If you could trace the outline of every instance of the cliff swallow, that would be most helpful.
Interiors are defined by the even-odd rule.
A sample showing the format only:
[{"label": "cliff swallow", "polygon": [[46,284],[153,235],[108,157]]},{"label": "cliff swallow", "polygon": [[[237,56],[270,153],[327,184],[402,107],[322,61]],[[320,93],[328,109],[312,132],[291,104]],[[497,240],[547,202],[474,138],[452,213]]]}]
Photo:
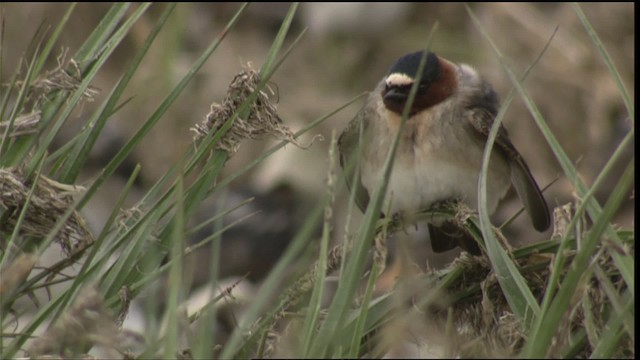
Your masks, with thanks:
[{"label": "cliff swallow", "polygon": [[[339,139],[340,162],[343,169],[358,147],[361,125],[363,130],[359,178],[353,180],[353,173],[344,173],[348,186],[355,194],[356,203],[363,212],[366,207],[370,196],[382,180],[385,159],[399,128],[403,111],[413,84],[418,80],[419,86],[401,136],[382,209],[390,209],[391,214],[425,210],[437,203],[449,200],[459,200],[475,210],[478,206],[478,182],[483,153],[487,137],[499,107],[499,101],[491,85],[467,64],[455,64],[431,52],[426,55],[426,64],[421,77],[416,79],[420,62],[424,53],[420,51],[403,56],[394,63],[385,77],[369,95],[364,106],[344,130]],[[494,146],[488,170],[487,187],[487,209],[491,215],[513,184],[536,230],[545,231],[550,225],[549,211],[545,200],[525,161],[511,142],[505,128],[501,124]],[[450,222],[429,225],[431,245],[435,252],[442,252],[459,246],[473,254],[480,254],[479,248],[471,236]]]}]

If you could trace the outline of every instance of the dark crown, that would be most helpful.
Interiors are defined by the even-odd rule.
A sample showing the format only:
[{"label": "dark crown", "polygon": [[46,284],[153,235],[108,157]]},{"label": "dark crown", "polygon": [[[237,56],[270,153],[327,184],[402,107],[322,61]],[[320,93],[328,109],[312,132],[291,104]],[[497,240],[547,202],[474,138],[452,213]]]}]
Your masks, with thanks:
[{"label": "dark crown", "polygon": [[[393,64],[389,70],[388,75],[395,73],[401,73],[406,75],[415,80],[416,79],[419,67],[424,51],[419,51],[405,55],[400,58]],[[438,79],[440,72],[440,66],[436,53],[430,52],[427,54],[426,63],[421,78],[421,83],[431,83]]]}]

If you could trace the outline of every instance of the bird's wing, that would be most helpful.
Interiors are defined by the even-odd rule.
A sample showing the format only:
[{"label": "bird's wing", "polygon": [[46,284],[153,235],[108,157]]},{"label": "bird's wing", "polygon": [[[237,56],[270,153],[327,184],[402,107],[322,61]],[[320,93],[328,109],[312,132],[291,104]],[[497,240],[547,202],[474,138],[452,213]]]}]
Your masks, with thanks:
[{"label": "bird's wing", "polygon": [[369,195],[367,190],[362,184],[359,172],[356,179],[356,169],[358,169],[360,160],[358,154],[361,153],[361,140],[364,136],[367,124],[366,117],[371,115],[369,108],[365,105],[349,123],[338,139],[338,145],[340,156],[340,164],[343,169],[346,182],[350,191],[355,191],[355,201],[359,208],[364,212],[369,202]]},{"label": "bird's wing", "polygon": [[[509,162],[511,171],[511,181],[515,189],[531,219],[535,229],[539,231],[544,231],[550,227],[550,216],[546,201],[543,196],[524,159],[510,141],[506,129],[501,125],[498,131],[495,142],[494,149],[497,148],[501,153],[505,155]],[[477,132],[486,141],[495,117],[495,112],[490,109],[482,107],[475,107],[470,110],[470,114],[466,117]]]}]

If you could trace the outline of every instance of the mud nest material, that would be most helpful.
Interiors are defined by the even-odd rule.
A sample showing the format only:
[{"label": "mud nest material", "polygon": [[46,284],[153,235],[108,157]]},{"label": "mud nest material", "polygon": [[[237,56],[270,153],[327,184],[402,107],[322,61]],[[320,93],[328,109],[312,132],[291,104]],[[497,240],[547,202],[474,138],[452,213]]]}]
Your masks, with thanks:
[{"label": "mud nest material", "polygon": [[[485,257],[460,256],[449,268],[462,267],[464,275],[449,289],[450,294],[463,292],[467,289],[480,287],[480,294],[469,297],[454,304],[454,323],[459,337],[466,340],[460,342],[456,355],[463,357],[491,356],[493,351],[497,350],[510,357],[520,352],[526,339],[526,332],[520,319],[513,314],[499,286],[497,279]],[[576,291],[575,301],[570,310],[565,313],[552,345],[547,351],[547,357],[563,357],[568,345],[575,341],[575,337],[579,330],[589,326],[588,322],[592,322],[601,331],[605,331],[611,308],[611,301],[606,293],[606,285],[597,276],[593,275]],[[531,267],[531,271],[522,271],[523,275],[534,296],[539,300],[543,297],[550,277],[550,263],[554,257],[547,254],[532,254],[517,259],[521,268]],[[621,295],[627,287],[615,266],[613,258],[607,250],[599,254],[594,260],[603,271],[605,276],[616,291]],[[616,356],[633,357],[633,339],[627,336],[621,339]],[[571,357],[585,358],[591,356],[597,344],[588,340],[583,346],[577,347]],[[443,317],[443,323],[447,314],[439,312]],[[570,265],[566,265],[564,271],[567,271]]]},{"label": "mud nest material", "polygon": [[[513,357],[520,353],[527,339],[527,327],[519,317],[515,315],[505,297],[489,259],[485,256],[472,256],[464,252],[444,270],[429,270],[425,273],[397,275],[398,281],[392,293],[378,298],[370,311],[382,320],[371,327],[363,337],[360,356],[381,357],[386,354],[390,357],[398,356],[395,351],[410,351],[399,354],[411,357],[423,357],[427,354],[456,358],[476,358]],[[575,293],[572,305],[564,314],[559,327],[547,352],[547,357],[591,357],[598,344],[598,335],[606,332],[610,316],[614,310],[610,296],[613,292],[623,297],[628,289],[611,253],[634,254],[634,238],[625,238],[623,249],[610,248],[605,240],[592,259],[592,269],[601,269],[587,276]],[[552,239],[509,251],[537,302],[541,303],[551,277],[551,270],[563,233],[569,230],[566,225],[572,214],[570,205],[554,210],[554,235]],[[286,352],[299,336],[304,317],[302,312],[299,317],[289,316],[290,323],[285,325],[279,333],[272,327],[269,333],[277,335],[267,338],[267,348],[275,352],[276,356],[295,355]],[[425,212],[420,216],[445,215],[467,227],[466,220],[473,217],[464,207],[453,204],[436,212]],[[291,291],[307,291],[313,288],[317,268],[313,268],[310,274],[304,276],[285,294],[290,306],[297,303],[300,295]],[[618,342],[614,357],[635,357],[634,343],[636,339],[624,333]],[[564,267],[558,270],[562,279],[571,266],[575,255],[576,239],[570,234]],[[594,329],[595,336],[579,341],[582,329]],[[401,222],[392,220],[388,227],[391,232],[401,231]],[[327,262],[333,263],[335,254],[331,253]],[[275,320],[281,320],[283,316],[274,315]],[[354,311],[361,311],[354,305]]]},{"label": "mud nest material", "polygon": [[[37,181],[23,220],[19,230],[19,235],[28,237],[45,238],[52,230],[58,221],[74,202],[73,195],[81,191],[82,187],[62,184],[41,175]],[[0,169],[0,209],[3,220],[0,224],[0,232],[12,234],[26,203],[33,184],[31,180],[25,179],[20,170],[13,168]],[[61,246],[67,255],[71,256],[84,249],[94,241],[93,237],[81,215],[77,211],[73,211],[56,236],[56,240]]]},{"label": "mud nest material", "polygon": [[[265,90],[257,90],[261,79],[258,73],[251,68],[247,68],[235,76],[229,86],[223,104],[213,103],[210,111],[203,122],[190,129],[196,133],[194,140],[199,141],[211,132],[215,133],[221,130],[228,121],[235,113],[239,113],[228,130],[216,144],[216,149],[224,151],[230,156],[238,150],[240,143],[243,139],[256,139],[268,134],[272,135],[280,139],[288,141],[299,147],[305,147],[296,141],[294,135],[289,128],[284,125],[277,113],[276,106],[271,100]],[[244,110],[240,107],[249,99],[248,105]],[[268,85],[264,87],[273,95],[274,93]]]}]

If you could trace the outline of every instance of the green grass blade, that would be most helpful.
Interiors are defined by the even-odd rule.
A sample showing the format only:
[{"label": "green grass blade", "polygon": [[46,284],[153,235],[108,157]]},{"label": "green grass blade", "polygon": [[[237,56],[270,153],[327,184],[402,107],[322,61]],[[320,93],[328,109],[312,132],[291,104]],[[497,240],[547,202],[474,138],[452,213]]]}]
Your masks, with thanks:
[{"label": "green grass blade", "polygon": [[42,56],[40,56],[35,64],[34,68],[34,72],[39,75],[44,65],[46,60],[50,55],[53,48],[57,42],[62,31],[67,23],[77,4],[78,3],[73,3],[69,5],[67,10],[56,27],[47,41],[41,51]]},{"label": "green grass blade", "polygon": [[[605,326],[600,340],[594,349],[591,355],[591,358],[600,359],[617,358],[626,357],[634,354],[619,354],[620,348],[618,345],[624,336],[626,334],[621,329],[624,318],[629,316],[635,305],[635,301],[631,298],[625,305],[621,312],[612,314],[610,319]],[[633,342],[636,339],[631,338]]]},{"label": "green grass blade", "polygon": [[[284,140],[274,146],[253,160],[248,163],[240,170],[235,173],[228,176],[221,180],[216,189],[223,188],[233,181],[247,172],[263,161],[268,157],[288,144],[288,141]],[[366,94],[360,94],[347,102],[343,105],[327,114],[320,117],[294,134],[295,139],[311,130],[362,98]]]},{"label": "green grass blade", "polygon": [[174,358],[178,352],[179,327],[182,322],[179,318],[181,311],[177,308],[182,300],[184,281],[182,271],[184,243],[185,211],[184,207],[185,201],[182,177],[178,177],[176,196],[176,214],[172,224],[171,259],[172,259],[169,270],[168,288],[168,303],[165,310],[165,316],[167,325],[163,343],[164,356],[168,359]]},{"label": "green grass blade", "polygon": [[[125,15],[128,5],[124,4],[115,4],[103,18],[100,23],[85,42],[74,58],[79,64],[80,68],[85,69],[89,67],[88,63],[97,57],[96,53],[109,36],[111,32]],[[44,129],[48,128],[50,123],[62,106],[66,104],[68,109],[73,108],[73,105],[65,101],[69,94],[57,92],[54,94],[47,94],[51,100],[47,102],[42,110],[42,115],[40,123],[41,134]],[[36,136],[25,139],[21,139],[14,150],[15,155],[13,159],[24,159],[26,155],[34,146],[38,145],[39,153],[30,164],[30,168],[27,174],[31,172],[38,161],[37,158],[42,156],[42,149],[46,149],[57,130],[47,132],[49,135],[46,142],[36,142]],[[49,54],[49,48],[55,45],[53,43],[64,24],[59,24],[49,42],[45,45],[44,49],[47,56],[40,56],[31,62],[29,69],[33,68],[39,70],[41,69]],[[85,81],[80,86],[83,92],[89,84],[89,79],[84,79]],[[24,85],[30,85],[32,77],[28,75],[24,81]],[[66,117],[61,117],[57,123],[57,129],[66,119]],[[62,20],[66,22],[66,16],[70,14],[70,9]],[[22,109],[21,100],[16,107]],[[89,54],[89,49],[96,49]],[[41,46],[37,46],[36,49],[41,49]],[[77,103],[77,99],[73,102]]]},{"label": "green grass blade", "polygon": [[[99,112],[96,112],[94,118],[90,119],[87,128],[90,129],[70,154],[69,158],[72,160],[67,162],[61,172],[60,178],[62,182],[70,183],[74,182],[85,163],[88,157],[90,152],[108,119],[113,115],[116,106],[129,82],[138,69],[139,66],[151,45],[173,11],[176,4],[168,4],[148,36],[141,48],[134,57],[130,65],[110,94]],[[128,28],[121,29],[124,34],[128,33]]]},{"label": "green grass blade", "polygon": [[[212,344],[216,344],[216,324],[218,311],[217,307],[213,306],[218,300],[213,298],[212,301],[203,307],[199,312],[205,312],[204,316],[200,315],[201,322],[196,336],[199,339],[210,339],[206,342],[198,341],[193,345],[193,350],[194,358],[213,358],[213,348]],[[219,217],[215,220],[214,233],[211,237],[212,243],[210,254],[210,264],[208,284],[211,288],[215,288],[219,280],[219,270],[221,255],[222,232],[226,229],[223,225],[223,217]],[[225,203],[226,195],[221,196],[221,203]],[[254,199],[252,198],[248,201],[244,201],[240,204],[245,204]],[[220,299],[224,296],[221,291]],[[237,205],[236,208],[243,205]],[[229,210],[233,211],[233,208]],[[204,239],[203,242],[208,239]]]},{"label": "green grass blade", "polygon": [[278,53],[279,53],[290,27],[292,21],[298,7],[299,3],[295,2],[289,7],[288,12],[284,18],[282,22],[279,30],[276,36],[269,52],[260,70],[260,75],[265,78],[267,74],[272,73],[274,63]]},{"label": "green grass blade", "polygon": [[[122,18],[124,18],[131,4],[129,3],[115,3],[101,20],[94,30],[76,53],[75,58],[81,64],[81,68],[85,70],[95,58],[96,54],[99,54],[101,49],[107,41],[120,22]],[[148,5],[144,5],[144,7],[148,7]]]},{"label": "green grass blade", "polygon": [[523,351],[524,357],[537,357],[544,356],[565,312],[569,305],[576,288],[589,264],[590,259],[596,248],[611,219],[628,193],[634,181],[634,164],[632,160],[608,200],[603,210],[601,217],[597,219],[579,250],[548,311],[536,323]]},{"label": "green grass blade", "polygon": [[[8,242],[6,245],[6,249],[10,249],[14,247],[17,241],[18,236],[27,212],[31,203],[31,200],[38,184],[42,169],[42,162],[36,172],[33,183],[27,194],[23,208],[21,210],[14,229]],[[3,251],[0,260],[0,267],[5,266],[8,259],[9,251]],[[0,304],[4,304],[6,299],[1,299]],[[0,309],[0,311],[4,311]]]},{"label": "green grass blade", "polygon": [[[540,307],[523,277],[512,260],[500,246],[498,241],[494,234],[487,209],[487,180],[488,166],[497,134],[507,109],[515,94],[514,90],[510,91],[494,121],[487,139],[483,155],[483,160],[479,180],[478,188],[479,200],[478,198],[480,227],[487,248],[487,252],[503,292],[513,312],[528,324],[534,319],[540,316]],[[554,36],[555,31],[537,58],[527,69],[519,81],[523,82],[545,52]],[[525,328],[530,327],[525,324]]]},{"label": "green grass blade", "polygon": [[574,10],[582,23],[608,69],[611,76],[615,82],[624,102],[631,121],[633,124],[635,121],[635,114],[633,102],[616,67],[599,37],[578,3],[573,3]]},{"label": "green grass blade", "polygon": [[[99,53],[86,55],[94,59],[92,66],[84,73],[82,73],[82,80],[67,102],[65,102],[65,107],[58,119],[47,134],[34,155],[31,165],[27,165],[26,172],[28,175],[33,169],[34,164],[45,154],[54,137],[58,134],[62,126],[70,116],[80,101],[83,97],[91,82],[99,70],[118,45],[124,38],[137,19],[145,12],[149,5],[143,5],[138,8],[121,26],[116,32],[105,44],[101,49]],[[114,27],[119,21],[119,17],[112,19]],[[82,62],[82,59],[77,60]]]},{"label": "green grass blade", "polygon": [[616,315],[620,315],[625,332],[626,331],[630,338],[635,339],[635,332],[634,315],[633,311],[626,311],[623,305],[633,300],[634,294],[627,288],[623,294],[620,294],[605,272],[597,263],[595,266],[594,273],[605,292]]},{"label": "green grass blade", "polygon": [[335,173],[336,163],[335,165],[336,135],[333,130],[330,146],[329,157],[330,164],[328,178],[328,189],[330,200],[325,209],[325,215],[323,225],[323,230],[320,242],[320,246],[319,259],[315,283],[307,309],[307,313],[304,321],[302,333],[303,338],[300,344],[300,354],[307,354],[315,334],[315,329],[319,320],[322,299],[324,294],[327,264],[327,260],[331,230],[331,224],[333,208],[335,197]]},{"label": "green grass blade", "polygon": [[[23,103],[26,93],[24,90],[29,88],[31,84],[31,80],[36,77],[40,73],[45,62],[48,58],[61,33],[70,17],[76,5],[74,2],[69,7],[66,12],[58,23],[55,29],[44,45],[34,45],[37,41],[39,30],[33,38],[34,57],[27,70],[27,74],[21,87],[21,92],[18,96],[16,103],[13,108],[13,114],[9,116],[9,125],[3,135],[0,150],[0,159],[3,158],[2,154],[6,153],[9,143],[7,136],[11,128],[17,112],[24,109]],[[15,79],[21,71],[15,70],[13,78],[3,98],[0,108],[0,114],[5,114],[5,110],[8,103],[9,97],[15,84]],[[5,85],[2,76],[0,69],[0,84]],[[0,65],[2,61],[2,47],[0,44]],[[22,159],[21,155],[16,154],[12,159]],[[15,160],[8,163],[16,164]],[[4,31],[4,22],[1,29]],[[0,165],[4,162],[0,160]],[[6,119],[0,119],[1,122]]]},{"label": "green grass blade", "polygon": [[186,74],[161,103],[154,113],[149,117],[141,127],[110,161],[104,169],[96,181],[100,183],[104,182],[117,168],[131,152],[136,145],[142,140],[157,123],[167,110],[193,78],[197,72],[204,64],[218,47],[235,24],[247,6],[245,3],[236,13],[216,40],[212,43],[192,66]]},{"label": "green grass blade", "polygon": [[[56,309],[61,308],[65,308],[68,306],[70,297],[65,297],[64,294],[54,299],[43,306],[39,310],[34,316],[27,326],[24,327],[21,331],[25,334],[34,334],[37,328],[45,322]],[[18,352],[24,344],[29,338],[28,336],[19,336],[14,338],[6,348],[1,349],[0,357],[3,359],[15,359]]]},{"label": "green grass blade", "polygon": [[[16,166],[25,156],[24,154],[29,143],[34,141],[34,139],[18,139],[18,144],[9,153],[9,148],[11,141],[8,135],[14,125],[14,121],[24,107],[24,104],[28,95],[29,87],[33,79],[36,75],[34,71],[35,67],[34,65],[39,57],[39,52],[40,46],[35,46],[35,51],[27,69],[27,71],[18,91],[17,97],[7,120],[2,121],[8,121],[8,125],[5,131],[2,135],[2,143],[0,143],[0,165],[7,167],[12,166]],[[8,96],[11,91],[7,91],[6,101],[8,102]],[[16,71],[16,76],[20,71]]]},{"label": "green grass blade", "polygon": [[[548,348],[549,342],[566,308],[571,291],[567,290],[575,287],[576,279],[566,277],[556,298],[552,303],[550,294],[546,297],[542,307],[542,315],[533,327],[528,341],[523,352],[524,356],[542,356]],[[580,198],[582,198],[590,191],[579,177],[575,168],[542,117],[537,107],[530,98],[507,65],[501,60],[504,68],[524,100],[526,105],[562,167],[567,178],[573,183]],[[621,243],[620,239],[609,223],[601,220],[606,217],[597,201],[592,198],[585,200],[585,207],[594,223],[599,224],[610,238],[616,243]],[[617,256],[616,263],[629,287],[633,289],[633,272],[629,270],[633,268],[633,263],[623,256]],[[497,47],[486,33],[473,13],[469,11],[470,15],[484,36],[491,45],[495,52],[499,53]],[[583,257],[590,256],[581,251]]]},{"label": "green grass blade", "polygon": [[363,300],[358,313],[355,324],[355,329],[352,331],[344,331],[345,335],[344,339],[347,340],[349,335],[351,335],[351,343],[344,348],[348,349],[348,358],[358,358],[361,352],[361,346],[365,331],[370,306],[377,279],[381,270],[378,264],[374,262],[369,277]]},{"label": "green grass blade", "polygon": [[[40,254],[49,247],[66,222],[77,209],[79,203],[83,200],[86,194],[69,206],[60,218],[58,218],[56,223],[44,239],[40,242],[39,249]],[[26,328],[31,330],[27,333],[32,333],[38,325],[42,323],[45,319],[42,317],[50,315],[54,311],[58,310],[58,315],[54,315],[54,319],[58,316],[68,304],[71,296],[71,292],[66,292],[66,297],[64,294],[50,304],[64,305],[59,307],[54,306],[50,307],[45,307],[47,311],[40,311],[38,316],[34,317]],[[20,347],[27,339],[27,337],[18,337],[9,345],[10,352],[17,351]]]},{"label": "green grass blade", "polygon": [[[574,186],[579,197],[583,197],[589,190],[582,180],[572,162],[545,121],[538,108],[521,85],[517,81],[517,79],[507,64],[503,62],[502,65],[514,85],[520,94],[538,126],[563,170],[567,178]],[[602,209],[600,205],[594,197],[586,201],[586,208],[591,220],[596,221],[600,216]],[[499,52],[495,44],[486,32],[480,25],[479,21],[473,13],[469,12],[475,23],[478,24],[480,31],[490,44],[495,52]],[[606,230],[606,234],[618,245],[622,244],[621,240],[613,228],[609,225]],[[634,288],[634,283],[633,272],[624,271],[622,274],[628,287]],[[620,268],[625,270],[634,267],[629,261],[622,264],[623,260],[616,256],[616,265]]]},{"label": "green grass blade", "polygon": [[[83,263],[80,270],[67,291],[65,296],[70,296],[77,291],[101,270],[102,266],[96,266],[93,262],[105,241],[106,236],[111,225],[115,220],[122,204],[126,198],[132,185],[140,170],[139,164],[134,170],[123,190],[116,202],[114,207],[102,231],[91,246],[91,251]],[[65,268],[65,264],[75,260],[70,258],[65,258],[57,264],[49,268],[51,273],[55,273],[57,268]],[[30,279],[30,283],[36,283],[48,273],[43,272],[38,275]],[[61,306],[53,316],[54,319],[58,317],[65,308]],[[101,265],[108,261],[107,255],[100,263]],[[114,254],[112,250],[109,255]]]},{"label": "green grass blade", "polygon": [[[406,121],[418,87],[417,81],[412,87],[404,110],[400,126],[393,143],[389,150],[385,161],[382,181],[372,195],[357,237],[354,244],[354,248],[341,275],[341,280],[324,322],[315,340],[310,353],[310,357],[327,357],[331,343],[341,332],[347,313],[356,291],[364,268],[367,252],[370,247],[374,234],[376,222],[380,215],[398,144],[402,134],[402,130]],[[425,68],[427,50],[422,57],[416,76],[420,77]],[[432,36],[436,28],[435,25],[427,38],[426,49],[430,47]]]},{"label": "green grass blade", "polygon": [[[266,85],[271,77],[284,61],[288,55],[303,36],[305,31],[303,31],[293,42],[287,51],[283,55],[282,59],[268,67],[263,67],[259,74],[260,78],[260,82],[256,86],[255,91],[249,96],[238,106],[238,110],[215,132],[211,132],[202,140],[200,145],[197,149],[195,154],[186,167],[185,173],[188,174],[201,162],[204,157],[208,155],[213,147],[227,132],[232,126],[238,116],[246,119],[248,108],[257,98],[258,94]],[[275,57],[272,53],[280,49],[280,45],[283,40],[276,39],[272,47],[267,55],[268,58]],[[287,19],[295,14],[290,11],[283,22],[284,27],[291,21]],[[286,33],[279,32],[278,37],[285,36]]]},{"label": "green grass blade", "polygon": [[[271,313],[265,316],[263,310],[268,300],[274,293],[282,279],[288,266],[298,259],[307,246],[308,246],[315,228],[321,219],[326,203],[326,199],[320,200],[310,214],[305,217],[306,219],[300,230],[296,235],[262,284],[260,293],[257,294],[254,301],[249,308],[225,345],[219,358],[229,358],[233,357],[246,358],[251,357],[255,352],[256,342],[265,330],[263,326],[267,326],[271,320],[268,315],[273,316],[276,314]],[[261,315],[263,318],[260,325],[248,338],[244,338],[244,332],[250,329],[256,329],[252,325]]]}]

